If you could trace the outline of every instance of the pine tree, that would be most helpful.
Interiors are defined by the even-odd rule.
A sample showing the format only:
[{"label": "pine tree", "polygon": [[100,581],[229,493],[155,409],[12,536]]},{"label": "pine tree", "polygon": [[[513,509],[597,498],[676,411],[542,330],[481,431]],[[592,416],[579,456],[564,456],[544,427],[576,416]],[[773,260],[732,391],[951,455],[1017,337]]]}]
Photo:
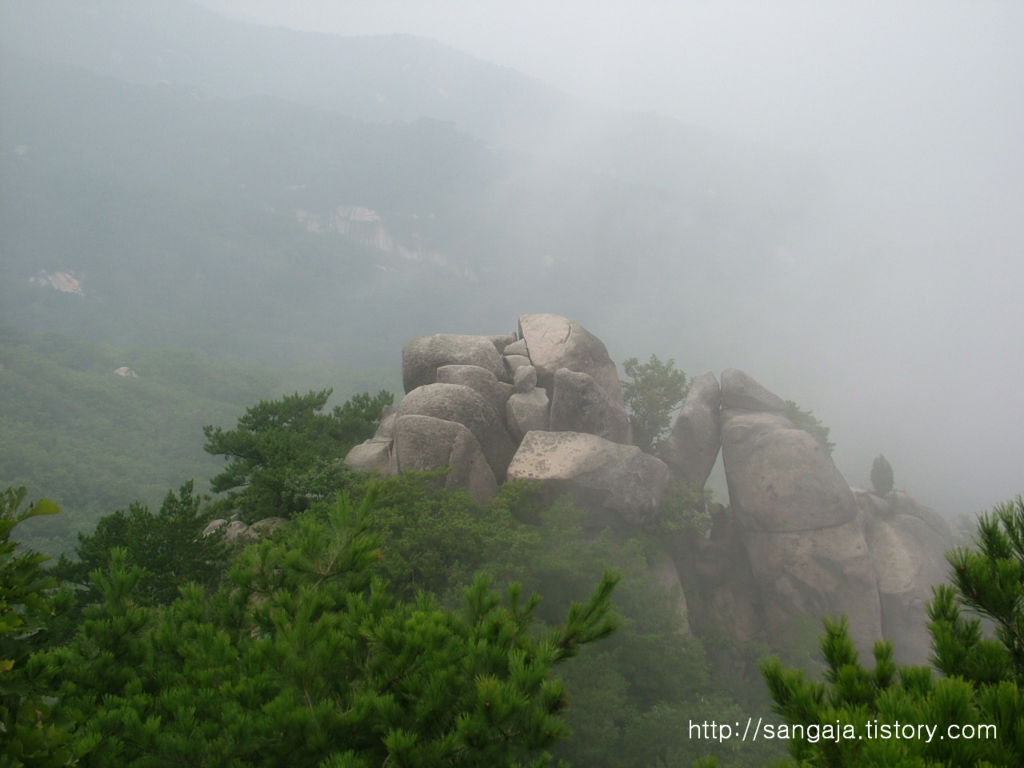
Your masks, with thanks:
[{"label": "pine tree", "polygon": [[881,496],[885,496],[893,490],[894,484],[894,474],[891,465],[882,454],[874,459],[871,471],[870,478],[875,493]]},{"label": "pine tree", "polygon": [[332,392],[328,389],[303,395],[296,393],[277,400],[262,401],[246,410],[233,431],[210,425],[204,427],[206,453],[225,456],[229,461],[228,466],[211,481],[213,492],[228,491],[232,503],[245,512],[250,521],[269,516],[289,516],[308,507],[311,499],[326,497],[345,484],[346,470],[341,461],[352,446],[373,435],[384,408],[393,402],[393,394],[383,391],[372,397],[367,393],[355,396],[329,413],[322,413]]},{"label": "pine tree", "polygon": [[[850,640],[845,619],[837,622],[826,620],[821,647],[826,664],[825,682],[806,681],[802,673],[784,668],[776,657],[762,661],[762,670],[778,712],[789,726],[803,726],[799,736],[790,740],[790,753],[799,765],[859,766],[1003,766],[1015,768],[1024,764],[1024,697],[1020,694],[1024,675],[1024,496],[979,519],[975,548],[959,548],[946,555],[952,566],[952,585],[938,585],[928,606],[935,668],[945,676],[936,678],[928,667],[899,667],[893,664],[891,643],[878,641],[874,647],[875,670],[864,669]],[[899,722],[935,727],[935,738],[877,738],[879,725]],[[834,725],[843,732],[849,726],[852,736],[840,738],[808,738],[809,726]],[[985,638],[980,618],[964,618],[961,606],[992,621],[996,637]],[[979,738],[948,738],[952,726],[959,735],[969,727]],[[876,738],[869,738],[868,725],[874,723]]]},{"label": "pine tree", "polygon": [[342,495],[326,520],[301,514],[283,540],[263,540],[248,547],[229,571],[227,583],[212,597],[191,586],[168,608],[143,607],[131,598],[143,574],[117,549],[107,572],[93,574],[104,601],[91,608],[70,646],[50,654],[60,676],[59,707],[82,724],[79,736],[90,751],[81,764],[139,766],[180,764],[258,766],[538,766],[550,764],[547,750],[565,733],[566,689],[551,676],[554,667],[615,630],[610,600],[617,578],[607,573],[588,602],[573,605],[561,626],[541,632],[533,627],[539,597],[524,598],[518,585],[510,586],[503,601],[482,576],[467,590],[462,611],[441,608],[425,593],[412,602],[396,602],[382,582],[370,579],[369,568],[381,554],[367,522],[377,491],[372,488],[358,509]]},{"label": "pine tree", "polygon": [[51,674],[43,658],[37,653],[47,642],[47,626],[56,614],[67,609],[70,603],[69,592],[57,590],[57,581],[41,566],[48,558],[33,551],[19,551],[11,535],[18,524],[32,517],[59,513],[57,505],[45,499],[21,509],[27,493],[25,488],[7,488],[0,496],[0,765],[48,768],[70,764],[78,751],[72,742],[72,723],[65,717],[53,715],[51,704],[44,695]]},{"label": "pine tree", "polygon": [[624,400],[633,430],[633,443],[646,453],[654,453],[669,427],[672,412],[679,408],[687,394],[689,386],[686,373],[675,369],[674,359],[663,363],[656,355],[652,355],[649,362],[641,364],[636,357],[623,362],[623,370],[628,378],[622,381]]}]

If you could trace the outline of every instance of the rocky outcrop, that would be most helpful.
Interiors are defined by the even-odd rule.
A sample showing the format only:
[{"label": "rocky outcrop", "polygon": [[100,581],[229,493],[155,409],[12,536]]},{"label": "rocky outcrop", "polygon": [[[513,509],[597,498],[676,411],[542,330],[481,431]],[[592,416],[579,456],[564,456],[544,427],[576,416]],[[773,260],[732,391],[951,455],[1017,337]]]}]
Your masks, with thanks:
[{"label": "rocky outcrop", "polygon": [[763,607],[770,623],[782,625],[797,615],[819,616],[845,614],[850,620],[851,637],[862,652],[869,653],[875,640],[882,636],[881,612],[873,568],[855,498],[826,451],[812,436],[796,428],[779,412],[786,404],[743,372],[732,369],[723,373],[721,428],[723,457],[732,508],[755,580],[761,587]]},{"label": "rocky outcrop", "polygon": [[564,368],[574,371],[589,374],[617,405],[623,407],[623,396],[616,366],[611,359],[603,342],[576,323],[558,315],[548,314],[522,315],[519,320],[519,333],[525,342],[530,362],[537,370],[540,386],[550,388],[557,370]]},{"label": "rocky outcrop", "polygon": [[556,490],[570,492],[585,505],[613,510],[627,523],[637,524],[650,520],[655,514],[668,479],[668,468],[663,462],[633,446],[626,446],[589,434],[570,432],[553,432],[531,431],[526,434],[508,470],[508,479],[517,478],[536,481]]},{"label": "rocky outcrop", "polygon": [[723,454],[730,499],[742,529],[775,533],[808,531],[845,524],[853,520],[857,513],[857,506],[851,491],[824,448],[810,435],[778,416],[769,416],[772,428],[764,428],[766,420],[757,418],[763,415],[726,410],[723,414]]},{"label": "rocky outcrop", "polygon": [[450,365],[466,365],[477,366],[489,371],[500,381],[509,381],[501,355],[491,337],[447,334],[416,337],[406,344],[402,351],[402,371],[404,391],[408,393],[421,386],[436,383],[436,372],[439,367]]},{"label": "rocky outcrop", "polygon": [[507,401],[514,391],[512,385],[505,382],[498,381],[497,377],[490,371],[477,366],[463,365],[447,365],[438,368],[436,372],[436,383],[444,383],[468,386],[479,394],[500,414],[504,414]]},{"label": "rocky outcrop", "polygon": [[[922,664],[927,662],[931,649],[931,637],[928,631],[925,603],[932,598],[932,586],[947,580],[949,567],[943,553],[952,546],[948,525],[932,511],[918,504],[903,492],[895,492],[883,498],[867,491],[856,490],[855,495],[865,520],[865,534],[877,582],[881,607],[883,636],[893,644],[895,661],[904,664]],[[909,514],[903,511],[908,508],[916,511],[926,511],[938,518],[933,528],[924,518],[929,515]]]},{"label": "rocky outcrop", "polygon": [[478,441],[471,431],[460,423],[421,415],[403,415],[397,419],[394,430],[394,441],[398,472],[423,472],[446,468],[450,469],[444,479],[444,487],[450,489],[465,488],[481,504],[497,493],[498,488],[494,474],[488,464]]},{"label": "rocky outcrop", "polygon": [[287,524],[287,519],[280,517],[271,517],[262,519],[249,526],[242,521],[240,513],[236,512],[231,515],[230,519],[216,519],[211,521],[204,530],[202,536],[207,536],[219,530],[224,530],[224,541],[229,544],[242,545],[256,540],[261,536],[269,535]]},{"label": "rocky outcrop", "polygon": [[[504,425],[504,419],[479,393],[467,386],[441,383],[419,387],[408,393],[395,410],[396,416],[415,415],[428,416],[464,425],[476,438],[496,479],[503,478],[515,451],[515,447]],[[399,466],[404,461],[399,452]]]},{"label": "rocky outcrop", "polygon": [[554,431],[582,432],[595,435],[617,443],[627,444],[631,443],[629,420],[624,408],[613,399],[589,374],[562,368],[554,373],[549,430]]},{"label": "rocky outcrop", "polygon": [[[484,336],[435,335],[415,338],[403,350],[403,379],[408,395],[384,416],[375,436],[350,452],[345,462],[355,468],[389,474],[446,468],[444,487],[466,489],[482,503],[508,478],[534,481],[549,493],[570,492],[587,511],[584,524],[588,531],[648,523],[656,517],[671,471],[691,487],[703,488],[721,449],[732,509],[718,505],[709,539],[692,532],[664,532],[659,544],[667,555],[655,554],[649,565],[656,582],[676,593],[681,626],[728,637],[737,643],[783,637],[794,628],[816,628],[819,617],[846,614],[854,643],[865,654],[880,636],[893,642],[899,662],[924,663],[930,650],[923,609],[934,585],[945,578],[950,532],[945,520],[900,491],[882,496],[850,489],[822,444],[786,417],[787,403],[739,369],[724,370],[719,383],[710,371],[695,378],[664,449],[664,462],[630,445],[631,432],[616,368],[602,342],[579,325],[559,315],[522,315],[518,335]],[[250,536],[250,528],[237,521],[220,521],[235,538]]]},{"label": "rocky outcrop", "polygon": [[719,422],[719,414],[721,402],[721,389],[713,374],[709,371],[693,378],[686,398],[672,429],[668,444],[661,457],[682,480],[695,488],[703,489],[714,467],[721,445]]}]

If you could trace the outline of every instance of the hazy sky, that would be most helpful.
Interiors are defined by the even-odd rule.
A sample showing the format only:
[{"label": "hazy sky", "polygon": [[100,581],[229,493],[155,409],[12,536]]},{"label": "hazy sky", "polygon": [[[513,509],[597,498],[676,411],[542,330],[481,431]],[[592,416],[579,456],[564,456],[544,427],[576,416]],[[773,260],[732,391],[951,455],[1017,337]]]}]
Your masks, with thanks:
[{"label": "hazy sky", "polygon": [[758,142],[815,154],[831,174],[832,200],[779,252],[777,311],[736,319],[736,343],[716,351],[669,350],[682,360],[694,354],[702,367],[742,366],[782,394],[814,408],[833,428],[837,463],[852,483],[866,483],[872,455],[883,449],[896,465],[898,483],[944,512],[978,509],[1024,491],[1024,7],[1024,3],[654,2],[340,2],[336,0],[203,0],[203,5],[247,21],[348,35],[406,33],[433,38],[484,59],[525,72],[571,93],[609,105],[651,111]]}]

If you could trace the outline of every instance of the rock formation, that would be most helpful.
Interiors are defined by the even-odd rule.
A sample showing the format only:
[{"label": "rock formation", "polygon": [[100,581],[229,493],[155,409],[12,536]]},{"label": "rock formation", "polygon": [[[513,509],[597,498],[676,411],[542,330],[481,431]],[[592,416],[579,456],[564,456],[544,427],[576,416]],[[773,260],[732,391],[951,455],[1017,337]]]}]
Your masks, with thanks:
[{"label": "rock formation", "polygon": [[679,616],[696,631],[722,633],[738,642],[771,639],[773,630],[843,613],[848,617],[853,640],[863,654],[881,637],[893,641],[898,662],[925,663],[929,650],[924,611],[932,585],[946,578],[944,552],[952,542],[944,519],[899,491],[880,496],[848,487],[824,446],[785,417],[786,402],[737,368],[722,372],[720,387],[711,371],[695,377],[660,460],[633,446],[616,367],[602,342],[579,325],[558,315],[522,315],[518,334],[475,336],[443,334],[413,338],[401,352],[405,398],[385,414],[375,436],[352,450],[345,461],[354,468],[384,474],[445,469],[444,487],[466,489],[478,502],[486,501],[508,477],[532,481],[553,493],[570,492],[587,511],[587,528],[649,524],[656,519],[670,475],[700,491],[722,450],[731,509],[716,505],[710,537],[662,532],[662,553],[649,565],[657,583],[677,591]]},{"label": "rock formation", "polygon": [[558,432],[562,431],[581,432],[598,436],[617,443],[630,444],[630,423],[624,407],[613,399],[589,374],[562,368],[554,373],[549,430]]},{"label": "rock formation", "polygon": [[709,371],[692,379],[687,396],[673,427],[666,452],[662,457],[683,480],[695,488],[703,489],[713,469],[721,446],[719,416],[721,401],[721,389],[713,374]]},{"label": "rock formation", "polygon": [[508,477],[537,481],[549,487],[571,492],[585,504],[615,510],[626,522],[637,524],[649,521],[655,514],[668,479],[668,467],[656,458],[643,453],[639,448],[618,444],[594,435],[584,433],[531,431],[526,434],[508,470]]}]

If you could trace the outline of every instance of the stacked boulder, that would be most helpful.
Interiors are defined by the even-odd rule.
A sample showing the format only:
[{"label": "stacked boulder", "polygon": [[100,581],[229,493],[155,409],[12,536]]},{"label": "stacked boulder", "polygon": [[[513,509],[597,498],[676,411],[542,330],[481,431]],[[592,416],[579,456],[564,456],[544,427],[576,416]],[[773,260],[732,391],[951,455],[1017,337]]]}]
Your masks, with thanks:
[{"label": "stacked boulder", "polygon": [[718,381],[710,371],[694,378],[660,459],[634,447],[617,370],[603,343],[580,325],[555,314],[531,314],[520,317],[518,332],[495,336],[436,335],[416,337],[404,347],[401,360],[405,398],[385,414],[375,437],[352,449],[345,461],[354,468],[389,474],[447,469],[443,482],[446,488],[465,488],[481,503],[494,495],[505,479],[533,480],[554,493],[569,492],[589,511],[589,524],[595,527],[643,524],[654,519],[671,474],[696,490],[703,489],[721,451],[732,509],[717,509],[710,537],[692,543],[664,540],[665,556],[651,563],[658,582],[679,588],[679,607],[686,626],[687,590],[716,620],[708,623],[738,639],[753,639],[793,624],[797,617],[848,616],[852,640],[866,654],[879,637],[893,641],[899,662],[925,663],[929,647],[923,607],[932,586],[946,578],[944,552],[952,544],[949,528],[940,517],[899,492],[881,496],[849,488],[824,446],[786,417],[786,403],[742,371],[728,368]]},{"label": "stacked boulder", "polygon": [[345,462],[356,468],[389,474],[449,468],[444,481],[448,488],[467,488],[480,502],[488,499],[507,478],[528,478],[556,491],[572,492],[582,503],[619,521],[638,524],[655,514],[669,474],[666,464],[631,445],[631,431],[616,367],[602,342],[578,324],[555,314],[522,315],[518,333],[495,336],[440,335],[416,337],[403,348],[402,367],[405,398],[385,416],[375,436],[351,451]]}]

